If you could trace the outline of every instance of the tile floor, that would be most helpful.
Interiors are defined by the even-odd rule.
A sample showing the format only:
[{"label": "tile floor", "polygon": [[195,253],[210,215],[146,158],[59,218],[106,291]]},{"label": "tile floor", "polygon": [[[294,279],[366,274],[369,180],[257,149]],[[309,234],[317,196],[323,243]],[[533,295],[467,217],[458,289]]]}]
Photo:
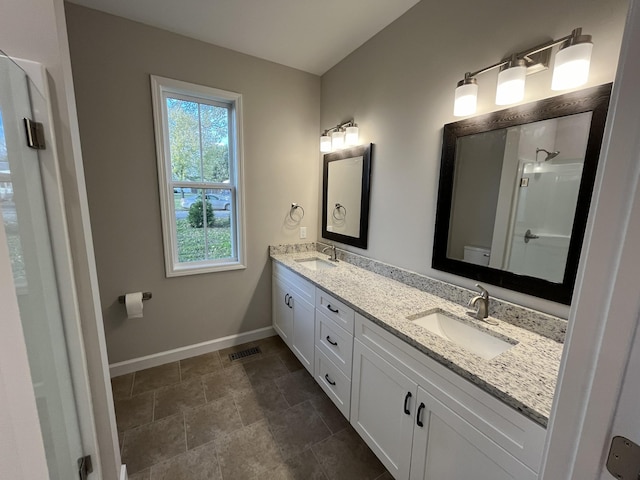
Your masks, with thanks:
[{"label": "tile floor", "polygon": [[[262,340],[113,378],[112,382],[123,463],[127,464],[129,480],[392,480],[390,475],[279,337],[275,336]],[[255,345],[260,345],[261,353],[248,358],[231,362],[227,354]]]}]

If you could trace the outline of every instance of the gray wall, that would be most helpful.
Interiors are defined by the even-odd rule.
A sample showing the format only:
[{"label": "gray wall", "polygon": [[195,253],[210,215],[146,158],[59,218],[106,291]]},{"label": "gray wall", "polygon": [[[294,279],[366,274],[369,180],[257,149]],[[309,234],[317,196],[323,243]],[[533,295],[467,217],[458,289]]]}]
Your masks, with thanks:
[{"label": "gray wall", "polygon": [[[583,27],[585,33],[593,35],[594,47],[589,86],[610,82],[614,78],[627,8],[627,0],[569,0],[562,2],[551,0],[524,3],[505,0],[489,0],[481,2],[421,2],[333,68],[322,77],[322,100],[321,123],[323,128],[353,117],[360,127],[362,143],[375,143],[372,180],[369,249],[362,254],[402,267],[467,287],[473,287],[474,281],[431,269],[431,263],[442,132],[442,125],[457,120],[453,115],[454,88],[464,73],[492,64],[510,53],[568,34],[575,27]],[[568,309],[561,305],[495,287],[489,290],[499,297],[549,312],[567,316]],[[488,73],[478,78],[479,92],[478,114],[501,109],[494,104],[497,73]],[[550,70],[527,77],[525,103],[558,94],[550,90],[551,74]]]},{"label": "gray wall", "polygon": [[[307,213],[300,226],[307,226],[310,241],[317,237],[318,186],[319,168],[318,141],[320,106],[320,77],[82,7],[66,3],[67,22],[101,298],[110,364],[264,327],[271,325],[271,274],[267,245],[299,241],[297,228],[287,228],[285,221],[291,202],[299,202]],[[244,106],[245,196],[246,213],[247,269],[165,279],[149,74],[157,75],[242,93]],[[144,319],[126,320],[123,306],[116,302],[122,293],[141,290],[153,292],[153,300],[144,303]]]}]

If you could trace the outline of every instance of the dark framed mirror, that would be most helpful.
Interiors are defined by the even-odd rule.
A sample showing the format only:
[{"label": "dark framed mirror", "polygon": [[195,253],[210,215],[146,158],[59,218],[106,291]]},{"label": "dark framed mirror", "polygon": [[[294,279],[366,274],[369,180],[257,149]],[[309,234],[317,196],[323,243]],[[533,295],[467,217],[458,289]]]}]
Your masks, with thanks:
[{"label": "dark framed mirror", "polygon": [[444,125],[444,130],[432,264],[433,268],[568,305],[571,301],[593,189],[611,91],[611,83]]},{"label": "dark framed mirror", "polygon": [[366,249],[368,242],[368,232],[370,189],[371,163],[373,144],[369,144],[341,150],[324,155],[323,164],[322,232],[322,237],[342,243]]}]

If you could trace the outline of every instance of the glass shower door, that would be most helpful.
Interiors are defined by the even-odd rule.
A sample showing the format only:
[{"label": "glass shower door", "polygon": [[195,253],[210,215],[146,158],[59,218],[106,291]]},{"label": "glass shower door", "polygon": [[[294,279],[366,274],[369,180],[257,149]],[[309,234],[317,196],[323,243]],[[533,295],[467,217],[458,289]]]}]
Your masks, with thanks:
[{"label": "glass shower door", "polygon": [[78,478],[78,459],[83,455],[77,409],[74,395],[55,271],[39,161],[38,151],[27,147],[23,118],[32,118],[31,105],[32,96],[40,94],[24,72],[0,51],[0,218],[6,234],[29,362],[49,471],[50,479],[69,480]]},{"label": "glass shower door", "polygon": [[563,281],[576,206],[582,174],[583,163],[553,164],[552,163],[525,163],[518,195],[516,215],[510,253],[508,270],[518,274],[531,276],[559,283]]}]

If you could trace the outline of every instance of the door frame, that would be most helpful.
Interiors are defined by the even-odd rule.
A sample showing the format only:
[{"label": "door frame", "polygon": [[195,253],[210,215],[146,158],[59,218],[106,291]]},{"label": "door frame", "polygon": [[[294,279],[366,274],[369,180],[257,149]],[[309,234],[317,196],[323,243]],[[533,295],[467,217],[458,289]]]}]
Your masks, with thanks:
[{"label": "door frame", "polygon": [[569,318],[569,325],[551,417],[540,479],[599,479],[608,452],[612,424],[640,312],[640,260],[637,249],[640,244],[640,118],[640,97],[637,93],[637,80],[640,68],[640,0],[631,0],[611,102],[592,207],[589,220],[587,242],[583,251],[574,299]]}]

